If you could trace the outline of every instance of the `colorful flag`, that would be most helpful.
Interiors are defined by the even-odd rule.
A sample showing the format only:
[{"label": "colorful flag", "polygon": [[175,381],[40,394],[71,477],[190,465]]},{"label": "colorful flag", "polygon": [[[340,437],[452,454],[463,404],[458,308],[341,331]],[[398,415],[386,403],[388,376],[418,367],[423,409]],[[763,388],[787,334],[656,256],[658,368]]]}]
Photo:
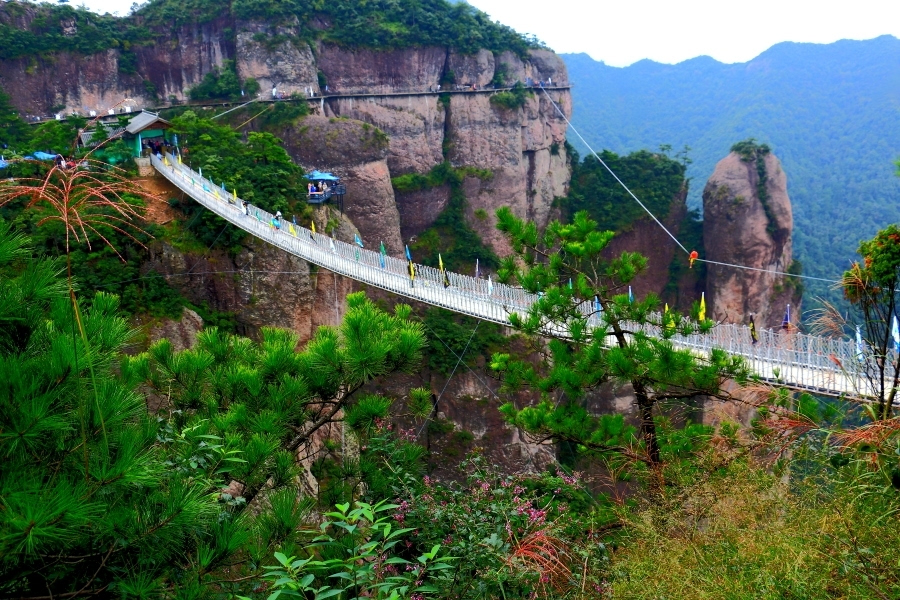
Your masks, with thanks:
[{"label": "colorful flag", "polygon": [[202,172],[202,167],[198,167],[198,171],[201,178],[203,177]]},{"label": "colorful flag", "polygon": [[573,289],[573,285],[571,277],[569,279],[568,287],[570,291]]},{"label": "colorful flag", "polygon": [[358,234],[354,234],[354,242],[361,248],[365,247],[364,246],[362,241]]},{"label": "colorful flag", "polygon": [[386,268],[385,258],[386,254],[386,250],[383,241],[380,244],[380,264],[382,269]]},{"label": "colorful flag", "polygon": [[864,347],[862,338],[861,333],[861,328],[857,324],[856,329],[857,358],[860,363],[865,361],[864,354]]},{"label": "colorful flag", "polygon": [[634,303],[634,297],[631,286],[629,286],[628,289],[628,299],[630,303]]},{"label": "colorful flag", "polygon": [[782,326],[783,329],[788,330],[791,328],[790,304],[787,304],[786,311],[783,319]]},{"label": "colorful flag", "polygon": [[163,162],[165,166],[168,166],[169,164],[166,156],[163,157]]},{"label": "colorful flag", "polygon": [[290,234],[296,237],[296,231],[293,225],[289,223],[289,230]]},{"label": "colorful flag", "polygon": [[329,240],[330,248],[331,252],[336,254],[336,250],[335,245],[333,239],[329,238]]},{"label": "colorful flag", "polygon": [[476,279],[480,277],[479,260],[477,257],[476,260],[475,272],[474,276]]},{"label": "colorful flag", "polygon": [[603,309],[601,304],[597,295],[595,295],[594,300],[594,309],[596,313],[601,313]]},{"label": "colorful flag", "polygon": [[898,320],[895,314],[892,320],[892,336],[894,343],[895,352],[900,353],[900,326],[898,326]]},{"label": "colorful flag", "polygon": [[408,262],[408,268],[411,284],[411,286],[414,286],[415,274],[414,263],[413,263],[410,251],[407,244],[405,247],[405,251]]},{"label": "colorful flag", "polygon": [[706,321],[706,309],[705,296],[705,292],[701,292],[701,298],[699,312],[699,321]]},{"label": "colorful flag", "polygon": [[220,196],[218,188],[216,188],[214,194],[216,198],[221,200],[221,196]]},{"label": "colorful flag", "polygon": [[751,339],[753,344],[756,344],[759,340],[758,332],[755,325],[754,318],[753,314],[751,312],[749,326]]},{"label": "colorful flag", "polygon": [[441,256],[439,252],[439,268],[442,275],[443,283],[444,287],[446,288],[450,287],[450,281],[444,266]]},{"label": "colorful flag", "polygon": [[492,295],[493,293],[493,286],[490,275],[488,275],[488,291],[489,295]]},{"label": "colorful flag", "polygon": [[256,214],[255,215],[258,221],[261,221],[261,218],[258,210],[256,210]]},{"label": "colorful flag", "polygon": [[311,227],[310,229],[313,234],[317,233],[316,232],[316,227],[314,221],[311,221]]},{"label": "colorful flag", "polygon": [[674,328],[674,317],[670,314],[670,310],[666,302],[664,309],[664,313],[663,318],[664,328],[668,331]]},{"label": "colorful flag", "polygon": [[182,158],[180,153],[179,152],[177,156],[178,160],[178,163],[181,164],[182,164]]}]

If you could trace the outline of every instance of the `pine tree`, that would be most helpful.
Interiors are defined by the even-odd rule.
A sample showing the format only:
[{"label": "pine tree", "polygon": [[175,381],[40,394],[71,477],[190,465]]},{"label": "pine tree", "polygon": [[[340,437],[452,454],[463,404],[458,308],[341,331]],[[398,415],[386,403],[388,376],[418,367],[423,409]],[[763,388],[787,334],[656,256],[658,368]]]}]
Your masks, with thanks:
[{"label": "pine tree", "polygon": [[[632,302],[627,292],[629,282],[646,267],[646,257],[628,251],[610,260],[603,255],[614,235],[612,231],[600,232],[584,210],[575,215],[571,224],[552,221],[541,235],[534,223],[517,219],[507,207],[497,211],[498,227],[510,241],[515,254],[505,259],[498,274],[502,281],[517,281],[525,290],[539,295],[539,301],[524,315],[510,314],[514,327],[533,339],[533,349],[545,358],[540,366],[505,353],[493,356],[492,367],[503,375],[507,389],[529,385],[543,393],[539,405],[520,409],[510,402],[501,408],[508,421],[533,434],[566,443],[582,452],[603,454],[614,453],[645,464],[657,471],[663,460],[655,419],[658,403],[720,394],[720,384],[725,377],[742,380],[748,375],[740,360],[716,349],[704,357],[672,345],[673,336],[707,332],[713,325],[711,321],[698,322],[671,312],[659,313],[659,300],[653,295]],[[585,392],[609,382],[630,384],[635,395],[640,425],[640,440],[634,440],[621,415],[596,416],[589,414],[584,403]]]},{"label": "pine tree", "polygon": [[91,595],[110,588],[115,578],[121,587],[181,555],[195,525],[206,521],[215,505],[211,505],[200,484],[170,477],[156,444],[156,422],[146,414],[142,397],[113,373],[117,355],[129,341],[131,332],[126,322],[116,315],[117,300],[109,295],[98,293],[82,321],[91,344],[88,348],[77,330],[62,265],[57,259],[32,259],[24,237],[9,233],[8,225],[0,225],[0,299],[0,453],[4,462],[0,474],[0,582],[3,594],[68,596]]},{"label": "pine tree", "polygon": [[[900,227],[893,224],[877,233],[872,239],[860,242],[858,251],[863,260],[855,263],[844,273],[841,283],[845,298],[850,302],[852,309],[847,319],[834,307],[826,305],[816,323],[823,332],[841,338],[854,334],[851,319],[858,325],[862,344],[858,350],[860,361],[859,369],[868,385],[857,392],[875,399],[870,412],[875,421],[890,419],[894,414],[893,407],[900,384],[900,346],[893,337],[893,326],[900,303]],[[857,366],[841,365],[855,370]]]},{"label": "pine tree", "polygon": [[[77,325],[64,265],[60,259],[34,258],[25,239],[0,222],[0,482],[0,596],[65,598],[105,594],[145,597],[162,593],[174,598],[196,598],[211,593],[250,591],[263,574],[260,565],[276,551],[294,553],[298,548],[300,526],[307,521],[314,502],[299,493],[297,451],[321,427],[339,417],[365,383],[398,369],[411,370],[419,363],[424,339],[419,325],[408,320],[409,307],[398,307],[393,315],[384,314],[361,294],[350,296],[348,314],[341,327],[321,329],[304,351],[298,352],[294,333],[268,328],[259,343],[209,330],[201,333],[197,348],[176,353],[165,340],[138,356],[122,355],[133,339],[132,330],[117,313],[117,298],[98,292]],[[150,414],[147,402],[161,408]]]}]

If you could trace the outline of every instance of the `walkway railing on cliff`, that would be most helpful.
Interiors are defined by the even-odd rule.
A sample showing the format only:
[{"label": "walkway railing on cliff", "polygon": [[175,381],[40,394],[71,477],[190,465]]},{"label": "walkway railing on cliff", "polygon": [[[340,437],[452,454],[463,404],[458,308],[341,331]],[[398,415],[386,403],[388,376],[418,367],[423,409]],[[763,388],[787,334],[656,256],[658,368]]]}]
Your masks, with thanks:
[{"label": "walkway railing on cliff", "polygon": [[[415,264],[415,279],[411,281],[407,260],[383,255],[283,221],[280,230],[272,226],[273,215],[251,205],[247,216],[240,201],[169,155],[165,162],[154,156],[151,163],[163,176],[202,205],[231,223],[257,237],[292,254],[333,272],[408,298],[503,325],[510,325],[509,314],[516,313],[524,316],[538,297],[519,288],[455,273],[447,272],[450,287],[445,287],[443,275],[437,268]],[[673,345],[702,353],[718,348],[744,358],[751,369],[764,380],[788,387],[826,395],[859,398],[871,396],[873,362],[864,358],[853,341],[778,330],[760,329],[758,342],[754,344],[747,326],[732,324],[719,324],[707,335],[675,336],[672,340]],[[661,335],[658,326],[639,325],[649,335]],[[586,317],[592,314],[591,302],[584,302],[583,308]],[[598,324],[598,316],[592,315],[591,321]]]},{"label": "walkway railing on cliff", "polygon": [[[268,97],[264,93],[249,102],[268,104],[275,103],[302,102],[322,104],[327,101],[345,99],[391,98],[454,95],[487,95],[514,89],[511,87],[487,87],[474,89],[473,88],[431,91],[427,90],[334,92],[320,93],[312,96],[302,95],[292,95],[281,97]],[[192,101],[175,104],[168,104],[155,107],[143,107],[131,106],[127,113],[124,107],[116,115],[137,115],[143,110],[154,112],[174,108],[223,108],[250,104],[244,98],[236,101]],[[25,119],[28,124],[37,125],[47,121],[57,120],[54,115],[37,116],[27,115]],[[546,85],[542,88],[551,91],[559,91],[572,89],[571,83],[564,85]],[[113,119],[114,115],[106,114],[100,109],[96,109],[102,118]],[[531,86],[526,89],[536,92],[543,89],[539,86]],[[67,121],[67,115],[61,113],[58,120]]]}]

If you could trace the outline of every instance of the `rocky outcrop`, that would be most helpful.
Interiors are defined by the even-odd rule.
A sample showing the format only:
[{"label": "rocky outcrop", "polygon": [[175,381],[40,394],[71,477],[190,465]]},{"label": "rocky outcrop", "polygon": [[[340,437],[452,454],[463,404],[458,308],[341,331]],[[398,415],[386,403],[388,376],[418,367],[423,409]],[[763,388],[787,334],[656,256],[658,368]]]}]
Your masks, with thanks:
[{"label": "rocky outcrop", "polygon": [[178,351],[192,348],[197,340],[197,334],[204,329],[203,319],[193,310],[184,307],[181,318],[176,321],[172,319],[164,319],[150,326],[149,340],[151,344],[163,339],[169,340],[174,351]]},{"label": "rocky outcrop", "polygon": [[254,78],[259,84],[264,96],[269,97],[272,88],[289,95],[296,92],[304,96],[312,94],[320,94],[315,56],[309,44],[298,44],[290,41],[297,38],[298,27],[272,27],[265,23],[255,22],[242,22],[236,35],[236,69],[241,78]]},{"label": "rocky outcrop", "polygon": [[[787,190],[787,178],[778,159],[769,152],[760,158],[761,164],[733,152],[718,163],[703,192],[704,219],[703,232],[706,255],[709,260],[745,266],[760,270],[740,269],[709,264],[707,274],[706,295],[711,318],[728,322],[746,322],[752,312],[758,327],[777,327],[781,324],[787,303],[792,303],[792,319],[797,320],[800,314],[799,295],[791,278],[764,271],[788,271],[792,263],[792,212]],[[765,186],[759,187],[760,172],[766,175]],[[765,189],[764,198],[760,198],[760,189]]]},{"label": "rocky outcrop", "polygon": [[[238,332],[255,338],[260,328],[266,326],[286,327],[298,333],[303,344],[310,339],[320,325],[339,325],[345,312],[345,296],[353,290],[350,280],[314,266],[250,236],[236,256],[217,250],[200,256],[180,250],[165,241],[150,246],[150,258],[141,268],[146,272],[152,270],[166,277],[166,281],[194,303],[205,303],[216,310],[233,313],[238,324]],[[357,230],[344,218],[333,233],[336,239],[351,241]],[[338,218],[337,213],[327,214],[328,208],[320,208],[315,216],[318,229],[324,232],[329,221]]]},{"label": "rocky outcrop", "polygon": [[363,239],[374,246],[383,241],[390,254],[399,254],[404,250],[400,235],[400,219],[391,182],[391,176],[387,161],[388,139],[383,132],[369,124],[344,118],[310,116],[285,131],[282,135],[286,150],[307,168],[328,169],[340,176],[348,191],[345,200],[345,213],[358,228]]}]

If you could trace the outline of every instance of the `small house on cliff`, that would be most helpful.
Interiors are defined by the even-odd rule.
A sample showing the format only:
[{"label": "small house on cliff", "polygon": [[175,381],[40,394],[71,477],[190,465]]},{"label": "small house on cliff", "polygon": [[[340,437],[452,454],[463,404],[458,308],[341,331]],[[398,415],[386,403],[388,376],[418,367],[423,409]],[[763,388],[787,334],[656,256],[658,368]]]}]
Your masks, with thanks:
[{"label": "small house on cliff", "polygon": [[172,143],[170,134],[171,124],[157,114],[144,110],[133,118],[125,128],[124,141],[132,145],[135,158],[141,156],[144,146],[150,142]]}]

